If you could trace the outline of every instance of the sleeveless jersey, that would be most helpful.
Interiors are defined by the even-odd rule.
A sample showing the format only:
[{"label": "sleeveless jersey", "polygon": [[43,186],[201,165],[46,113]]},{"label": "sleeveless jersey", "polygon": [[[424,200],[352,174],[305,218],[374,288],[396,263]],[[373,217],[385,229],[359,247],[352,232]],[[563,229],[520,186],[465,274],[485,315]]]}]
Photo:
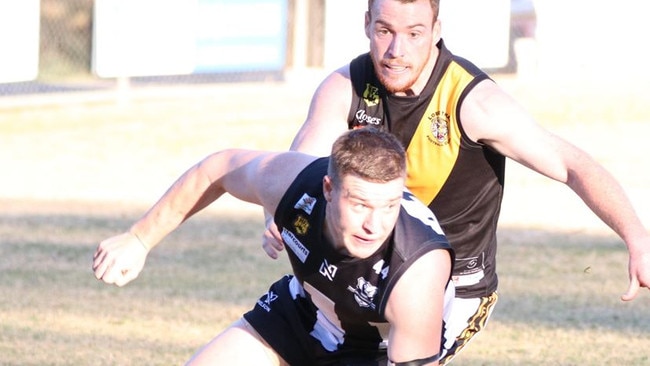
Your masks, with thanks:
[{"label": "sleeveless jersey", "polygon": [[476,84],[488,78],[481,70],[466,60],[451,54],[441,40],[437,46],[440,50],[438,60],[427,84],[420,95],[403,97],[388,94],[377,78],[369,54],[360,55],[350,63],[350,72],[354,93],[348,120],[348,128],[372,125],[387,130],[397,136],[406,148],[407,158],[407,187],[436,214],[444,231],[456,254],[453,276],[457,296],[465,298],[484,296],[496,291],[498,282],[495,265],[496,247],[496,228],[502,200],[505,168],[505,157],[486,146],[471,141],[463,130],[459,109],[465,97]]},{"label": "sleeveless jersey", "polygon": [[[365,259],[349,257],[338,252],[324,237],[324,228],[326,203],[322,187],[322,179],[326,175],[329,158],[320,158],[313,162],[300,173],[280,201],[274,219],[285,243],[294,274],[290,287],[294,298],[304,297],[307,302],[297,302],[297,312],[313,318],[313,329],[309,330],[312,337],[316,338],[327,351],[364,350],[371,352],[386,348],[388,324],[384,316],[385,307],[394,286],[410,265],[427,252],[438,249],[448,250],[453,257],[453,252],[432,213],[409,192],[404,193],[396,227],[383,245],[372,255]],[[447,287],[446,300],[453,298],[453,284]]]}]

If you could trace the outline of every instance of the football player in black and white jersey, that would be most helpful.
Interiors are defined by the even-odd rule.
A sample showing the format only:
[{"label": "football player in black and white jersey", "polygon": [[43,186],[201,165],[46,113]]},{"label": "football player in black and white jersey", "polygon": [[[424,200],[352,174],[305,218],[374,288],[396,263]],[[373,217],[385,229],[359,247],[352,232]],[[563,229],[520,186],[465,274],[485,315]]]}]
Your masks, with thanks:
[{"label": "football player in black and white jersey", "polygon": [[95,277],[107,283],[123,286],[138,276],[151,249],[183,222],[227,192],[239,199],[258,204],[273,213],[291,261],[293,273],[275,282],[250,311],[198,351],[189,361],[190,365],[224,364],[233,365],[435,365],[453,344],[455,337],[445,336],[445,318],[454,295],[451,273],[454,254],[431,211],[405,190],[406,162],[403,146],[391,134],[369,127],[346,132],[333,144],[331,157],[320,158],[296,152],[277,153],[234,149],[221,151],[207,157],[191,168],[174,183],[155,205],[126,232],[101,241],[94,256],[93,269]]}]

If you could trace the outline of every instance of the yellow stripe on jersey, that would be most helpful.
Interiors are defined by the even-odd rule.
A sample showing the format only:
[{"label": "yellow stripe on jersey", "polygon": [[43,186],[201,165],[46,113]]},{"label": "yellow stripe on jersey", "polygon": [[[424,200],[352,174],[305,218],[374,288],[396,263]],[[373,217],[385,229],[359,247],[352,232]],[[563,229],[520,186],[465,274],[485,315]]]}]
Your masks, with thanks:
[{"label": "yellow stripe on jersey", "polygon": [[440,191],[454,168],[460,150],[461,132],[458,122],[457,107],[462,93],[468,84],[473,80],[473,76],[467,72],[456,63],[452,62],[440,82],[406,150],[407,160],[407,185],[413,194],[426,204],[430,203]]}]

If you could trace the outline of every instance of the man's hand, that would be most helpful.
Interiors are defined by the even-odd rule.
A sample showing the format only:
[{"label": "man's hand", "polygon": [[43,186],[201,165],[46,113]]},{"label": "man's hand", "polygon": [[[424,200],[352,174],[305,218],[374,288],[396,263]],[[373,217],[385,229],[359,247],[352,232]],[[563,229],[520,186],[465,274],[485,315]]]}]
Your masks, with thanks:
[{"label": "man's hand", "polygon": [[148,250],[140,240],[133,233],[128,232],[106,239],[100,243],[94,255],[92,268],[97,279],[103,281],[108,284],[114,284],[121,287],[128,283],[137,277],[144,266]]},{"label": "man's hand", "polygon": [[262,247],[268,256],[273,259],[277,259],[279,255],[278,253],[284,249],[284,247],[281,236],[273,220],[272,216],[267,215],[266,222],[266,229],[263,235],[263,240]]},{"label": "man's hand", "polygon": [[626,301],[630,301],[635,299],[641,287],[644,287],[650,289],[650,250],[645,250],[639,254],[633,255],[631,252],[629,262],[629,271],[630,283],[627,292],[621,296],[621,300]]}]

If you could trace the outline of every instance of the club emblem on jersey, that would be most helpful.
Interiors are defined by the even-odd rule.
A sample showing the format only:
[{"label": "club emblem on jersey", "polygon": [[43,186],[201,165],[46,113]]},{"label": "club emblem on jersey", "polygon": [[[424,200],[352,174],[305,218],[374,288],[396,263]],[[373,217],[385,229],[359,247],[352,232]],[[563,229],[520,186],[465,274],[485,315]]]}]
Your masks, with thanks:
[{"label": "club emblem on jersey", "polygon": [[374,106],[378,104],[379,102],[379,88],[368,83],[367,83],[365,89],[363,93],[363,99],[367,106]]},{"label": "club emblem on jersey", "polygon": [[434,113],[428,117],[431,123],[430,129],[431,135],[426,137],[433,143],[440,146],[444,146],[448,144],[450,139],[449,134],[449,116],[445,113],[440,111]]},{"label": "club emblem on jersey", "polygon": [[377,294],[378,288],[374,286],[369,282],[362,277],[358,277],[356,288],[348,285],[348,290],[352,292],[356,301],[360,307],[375,309],[375,305],[373,301],[374,296]]},{"label": "club emblem on jersey", "polygon": [[272,311],[271,310],[271,306],[270,308],[271,303],[277,299],[278,297],[279,296],[272,291],[269,291],[265,296],[264,298],[261,298],[257,301],[258,305],[268,312]]},{"label": "club emblem on jersey", "polygon": [[311,214],[316,203],[316,198],[312,197],[305,193],[296,204],[295,203],[294,209],[298,209],[302,210],[308,214],[309,215]]},{"label": "club emblem on jersey", "polygon": [[325,259],[324,259],[320,266],[319,273],[331,281],[333,281],[334,278],[338,269],[335,265],[329,264],[327,260]]},{"label": "club emblem on jersey", "polygon": [[294,221],[293,223],[296,233],[300,235],[305,235],[308,231],[309,227],[309,223],[307,219],[304,217],[300,215],[298,215]]}]

